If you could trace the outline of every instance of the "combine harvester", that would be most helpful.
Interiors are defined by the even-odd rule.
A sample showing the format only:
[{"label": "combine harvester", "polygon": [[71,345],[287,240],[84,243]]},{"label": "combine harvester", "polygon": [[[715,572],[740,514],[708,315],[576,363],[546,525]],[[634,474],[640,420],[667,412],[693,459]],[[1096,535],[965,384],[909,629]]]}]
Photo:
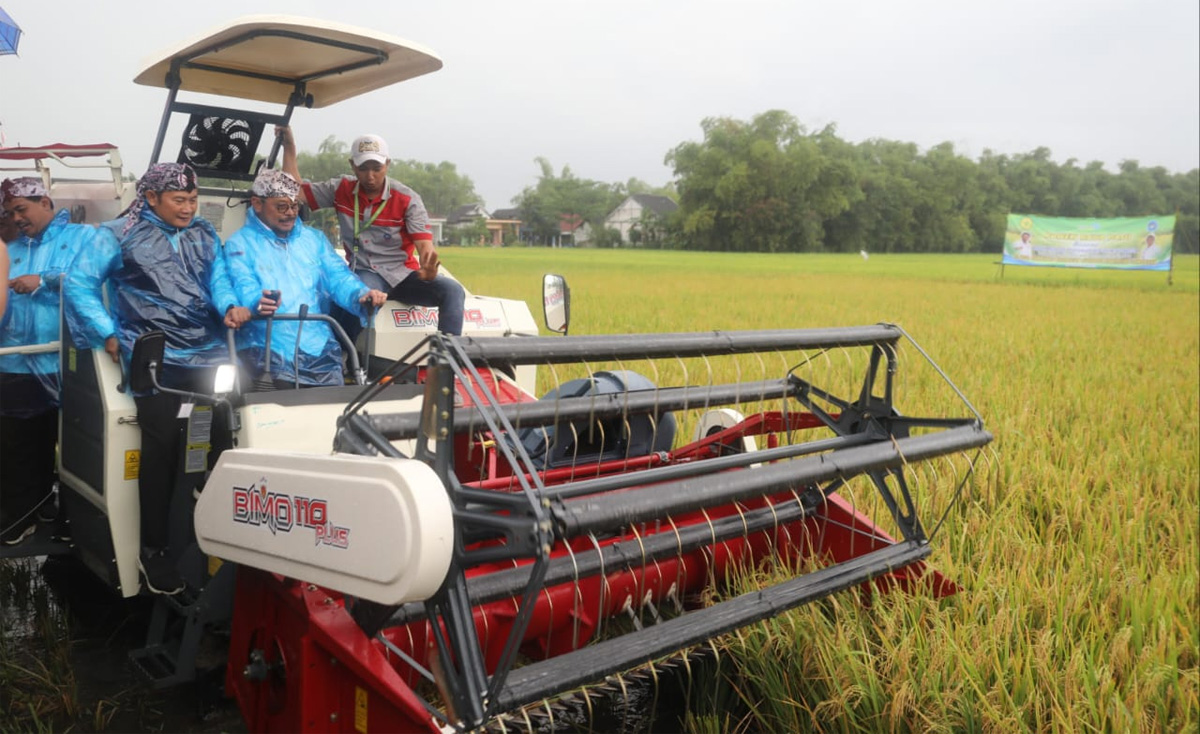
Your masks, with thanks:
[{"label": "combine harvester", "polygon": [[[926,522],[945,520],[989,435],[976,411],[899,327],[887,324],[827,329],[541,337],[525,304],[471,296],[479,315],[461,338],[398,325],[407,306],[390,302],[376,318],[378,336],[347,350],[359,376],[361,385],[268,392],[244,392],[232,380],[197,401],[233,413],[237,448],[223,453],[198,497],[176,487],[173,529],[187,592],[158,600],[146,646],[132,658],[160,686],[192,680],[202,636],[227,637],[226,687],[253,731],[441,732],[473,730],[561,697],[624,672],[676,656],[718,636],[819,598],[866,584],[940,596],[955,592],[955,584],[922,564],[931,552]],[[295,106],[319,106],[437,69],[442,63],[426,49],[369,31],[287,17],[257,17],[232,24],[148,67],[138,81],[166,85],[170,95],[153,157],[158,158],[171,114],[189,114],[184,138],[249,130],[236,170],[211,167],[201,174],[245,181],[263,125],[287,122]],[[75,535],[70,551],[125,597],[137,593],[136,411],[115,366],[101,353],[80,353],[63,347],[62,494]],[[286,104],[282,116],[180,102],[181,89]],[[713,603],[730,571],[772,569],[784,580],[763,590]],[[543,306],[548,330],[567,333],[571,296],[562,277],[544,277]],[[128,380],[155,385],[162,337],[148,334],[136,348]],[[205,191],[206,203],[227,236],[236,225],[229,191]],[[898,390],[912,390],[913,416],[899,412]]]},{"label": "combine harvester", "polygon": [[[914,481],[923,462],[979,449],[991,439],[969,406],[948,417],[904,417],[893,404],[905,334],[893,325],[836,329],[504,339],[430,338],[428,362],[416,376],[423,393],[402,410],[376,407],[376,396],[406,368],[403,361],[370,386],[338,418],[337,454],[321,456],[242,449],[224,453],[196,507],[196,529],[202,549],[240,564],[227,683],[254,731],[435,731],[450,723],[469,731],[497,716],[663,658],[814,599],[870,582],[946,595],[955,586],[921,564],[930,552]],[[696,603],[734,570],[764,567],[792,574],[776,586],[709,606]],[[537,365],[556,387],[538,401],[507,377],[517,365]]]}]

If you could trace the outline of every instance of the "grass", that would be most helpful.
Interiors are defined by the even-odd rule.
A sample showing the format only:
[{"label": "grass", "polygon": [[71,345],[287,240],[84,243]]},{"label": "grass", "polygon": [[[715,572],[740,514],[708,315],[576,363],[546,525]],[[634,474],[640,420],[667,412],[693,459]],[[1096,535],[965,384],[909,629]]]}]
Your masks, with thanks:
[{"label": "grass", "polygon": [[64,721],[74,718],[79,712],[76,684],[69,657],[69,627],[65,611],[52,600],[49,590],[36,572],[34,559],[0,562],[0,589],[4,598],[3,623],[0,627],[0,731],[56,731]]},{"label": "grass", "polygon": [[[996,438],[989,462],[967,494],[962,510],[936,539],[932,563],[963,586],[963,593],[944,601],[910,597],[880,599],[866,607],[841,598],[810,606],[724,642],[742,665],[731,681],[761,731],[1195,732],[1200,728],[1200,417],[1200,258],[1179,256],[1170,286],[1166,274],[1009,267],[1001,279],[993,256],[728,255],[640,251],[447,249],[443,261],[475,291],[540,303],[538,273],[562,272],[572,286],[572,334],[834,326],[897,322],[922,345],[977,407]],[[695,718],[696,731],[733,730],[745,724],[708,716]]]}]

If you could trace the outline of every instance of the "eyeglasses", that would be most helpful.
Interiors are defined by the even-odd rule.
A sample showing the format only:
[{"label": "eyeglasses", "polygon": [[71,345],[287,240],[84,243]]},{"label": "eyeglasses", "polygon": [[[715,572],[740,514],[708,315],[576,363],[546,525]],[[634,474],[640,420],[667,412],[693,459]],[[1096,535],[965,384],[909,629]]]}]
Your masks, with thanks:
[{"label": "eyeglasses", "polygon": [[299,211],[300,203],[291,201],[278,201],[273,204],[273,207],[276,212],[280,214],[285,214],[291,211]]}]

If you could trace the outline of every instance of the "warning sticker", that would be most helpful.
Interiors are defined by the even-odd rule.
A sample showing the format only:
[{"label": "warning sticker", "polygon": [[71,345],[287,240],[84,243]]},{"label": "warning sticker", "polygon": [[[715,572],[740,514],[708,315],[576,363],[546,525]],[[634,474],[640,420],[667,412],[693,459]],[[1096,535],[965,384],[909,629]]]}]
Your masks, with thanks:
[{"label": "warning sticker", "polygon": [[355,690],[355,707],[354,722],[355,730],[363,734],[368,731],[367,723],[368,717],[368,695],[366,690],[356,685]]},{"label": "warning sticker", "polygon": [[213,416],[212,406],[204,406],[196,405],[192,410],[188,419],[188,443],[208,443],[210,439]]},{"label": "warning sticker", "polygon": [[126,450],[124,457],[124,480],[134,480],[139,477],[140,461],[140,450]]},{"label": "warning sticker", "polygon": [[210,445],[206,443],[188,444],[186,448],[185,461],[185,473],[197,473],[204,472],[207,468],[207,456]]}]

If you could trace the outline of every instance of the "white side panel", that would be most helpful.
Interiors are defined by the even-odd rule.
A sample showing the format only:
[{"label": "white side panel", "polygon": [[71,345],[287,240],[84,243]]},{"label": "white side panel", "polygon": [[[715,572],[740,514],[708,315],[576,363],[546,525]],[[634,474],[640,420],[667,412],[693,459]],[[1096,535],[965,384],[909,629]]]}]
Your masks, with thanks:
[{"label": "white side panel", "polygon": [[347,455],[318,456],[242,449],[223,452],[194,512],[196,533],[201,549],[207,554],[389,605],[426,599],[441,586],[453,553],[453,516],[450,500],[433,470],[419,461]]},{"label": "white side panel", "polygon": [[[319,455],[332,454],[338,419],[346,408],[345,400],[334,403],[293,406],[284,406],[274,403],[257,403],[240,408],[241,429],[237,434],[237,447]],[[420,412],[422,399],[418,396],[406,401],[376,401],[371,404],[370,413]],[[394,442],[399,450],[408,455],[414,454],[414,442]]]},{"label": "white side panel", "polygon": [[[395,301],[388,301],[376,316],[374,353],[380,357],[393,360],[403,358],[426,337],[437,331],[438,313],[436,308],[413,306]],[[538,335],[538,325],[524,301],[477,296],[468,294],[464,303],[463,336],[473,338],[534,336]],[[527,393],[536,394],[536,366],[517,367],[516,381]],[[423,350],[408,361],[421,364],[427,354]]]},{"label": "white side panel", "polygon": [[136,406],[131,395],[116,390],[121,378],[119,368],[103,350],[80,350],[70,349],[66,369],[72,369],[71,359],[92,359],[100,385],[104,409],[104,427],[106,438],[104,447],[103,488],[90,487],[80,478],[65,470],[61,471],[61,478],[67,488],[93,504],[107,515],[113,542],[119,581],[119,591],[125,597],[136,596],[139,590],[137,559],[140,542],[140,507],[136,472],[140,466],[141,435],[136,423]]}]

